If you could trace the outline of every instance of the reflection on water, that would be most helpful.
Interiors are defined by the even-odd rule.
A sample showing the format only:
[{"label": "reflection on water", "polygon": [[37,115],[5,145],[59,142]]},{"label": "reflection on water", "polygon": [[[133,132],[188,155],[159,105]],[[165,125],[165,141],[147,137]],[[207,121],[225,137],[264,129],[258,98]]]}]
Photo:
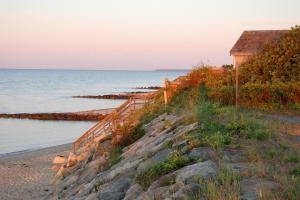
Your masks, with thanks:
[{"label": "reflection on water", "polygon": [[96,122],[87,122],[51,121],[26,120],[10,119],[0,119],[0,154],[25,150],[41,148],[58,145],[67,143],[72,142],[77,138],[85,131]]}]

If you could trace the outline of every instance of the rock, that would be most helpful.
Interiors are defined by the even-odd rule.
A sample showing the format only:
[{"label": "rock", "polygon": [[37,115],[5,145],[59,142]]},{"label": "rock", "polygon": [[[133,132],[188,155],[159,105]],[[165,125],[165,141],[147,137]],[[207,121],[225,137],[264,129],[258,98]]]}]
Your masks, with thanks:
[{"label": "rock", "polygon": [[169,197],[170,195],[168,191],[169,190],[169,186],[163,186],[165,187],[160,187],[153,190],[147,191],[147,192],[142,194],[139,198],[136,199],[138,200],[142,200],[146,199],[149,200],[164,199]]},{"label": "rock", "polygon": [[75,183],[78,179],[78,175],[71,175],[71,176],[67,178],[63,185],[65,186],[69,186]]},{"label": "rock", "polygon": [[226,166],[226,167],[231,170],[235,173],[246,173],[250,168],[249,164],[245,163],[228,163],[224,165]]},{"label": "rock", "polygon": [[234,149],[225,149],[224,151],[223,160],[227,162],[243,162],[245,158],[245,155],[243,151],[242,150]]},{"label": "rock", "polygon": [[52,164],[64,164],[66,162],[66,158],[65,160],[64,156],[59,155],[55,157],[52,162],[54,163]]},{"label": "rock", "polygon": [[89,163],[83,168],[81,169],[80,176],[78,180],[78,184],[80,184],[88,182],[95,178],[95,177],[99,171],[99,170],[104,163],[106,163],[106,159],[104,157],[100,157],[100,158]]},{"label": "rock", "polygon": [[174,184],[169,186],[169,193],[171,194],[175,194],[179,189],[180,191],[180,187],[181,188],[185,185],[182,183],[176,183]]},{"label": "rock", "polygon": [[138,184],[135,184],[131,186],[126,193],[125,198],[124,196],[124,200],[134,200],[140,196],[142,196],[140,195],[144,192],[142,187]]},{"label": "rock", "polygon": [[136,172],[135,170],[132,170],[118,177],[112,181],[104,184],[99,187],[98,190],[99,190],[98,194],[98,198],[103,199],[109,199],[107,198],[116,199],[122,199],[125,195],[126,192],[131,184]]},{"label": "rock", "polygon": [[88,163],[86,167],[92,169],[96,170],[97,171],[98,171],[100,167],[104,165],[107,161],[106,157],[105,156],[101,156],[99,159],[92,161],[89,163]]},{"label": "rock", "polygon": [[193,199],[197,199],[200,188],[200,186],[199,185],[195,183],[190,183],[192,184],[186,185],[182,187],[173,195],[172,196],[174,200],[178,200]]},{"label": "rock", "polygon": [[193,150],[189,153],[189,157],[196,160],[202,159],[200,160],[208,160],[214,158],[216,156],[216,152],[212,149],[214,148],[208,147],[200,147],[196,148],[192,149]]},{"label": "rock", "polygon": [[138,172],[138,173],[143,171],[152,166],[158,163],[166,160],[171,153],[172,151],[172,149],[166,149],[162,150],[155,154],[152,158],[148,159],[147,160],[142,162],[139,166],[137,170]]},{"label": "rock", "polygon": [[192,180],[192,178],[202,178],[207,179],[215,177],[217,173],[217,166],[213,161],[209,160],[209,161],[202,162],[187,166],[183,168],[176,171],[177,175],[176,178],[176,182],[183,182],[181,183],[191,182]]},{"label": "rock", "polygon": [[98,194],[97,198],[103,200],[121,200],[123,197],[123,193],[121,192],[106,192]]},{"label": "rock", "polygon": [[60,169],[61,166],[59,165],[55,165],[51,167],[52,170],[56,172]]},{"label": "rock", "polygon": [[279,188],[279,184],[273,181],[268,180],[260,178],[256,178],[252,177],[253,178],[248,178],[241,181],[241,189],[242,199],[249,200],[256,200],[261,199],[261,196],[260,195],[265,191],[273,191]]},{"label": "rock", "polygon": [[71,167],[77,164],[77,160],[75,155],[71,152],[70,152],[67,162],[67,167]]},{"label": "rock", "polygon": [[171,181],[169,180],[174,180],[175,183],[176,174],[176,170],[175,172],[170,173],[163,176],[162,176],[152,183],[149,187],[147,191],[147,192],[152,191],[160,187],[163,187],[167,185],[165,184]]},{"label": "rock", "polygon": [[86,199],[84,200],[98,200],[97,195],[97,193],[91,193],[93,194],[88,195]]},{"label": "rock", "polygon": [[172,148],[182,148],[188,145],[188,141],[186,140],[184,140],[177,143],[174,143],[172,146]]},{"label": "rock", "polygon": [[61,166],[58,171],[54,177],[51,182],[51,184],[57,184],[59,180],[60,179],[61,179],[63,175],[63,171],[65,170],[65,166]]},{"label": "rock", "polygon": [[185,146],[180,150],[182,154],[184,154],[188,153],[189,149],[189,147],[187,146]]},{"label": "rock", "polygon": [[142,161],[142,159],[137,159],[131,158],[133,159],[128,158],[123,160],[122,160],[111,168],[111,169],[102,173],[99,173],[96,178],[96,185],[100,185],[106,182],[108,182],[112,180],[119,175],[122,175],[128,173],[128,171],[129,171],[136,168]]}]

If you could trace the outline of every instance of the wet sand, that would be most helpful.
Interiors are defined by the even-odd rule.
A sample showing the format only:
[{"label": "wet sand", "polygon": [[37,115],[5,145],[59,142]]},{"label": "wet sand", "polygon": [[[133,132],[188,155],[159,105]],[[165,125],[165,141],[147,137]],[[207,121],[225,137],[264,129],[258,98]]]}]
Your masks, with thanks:
[{"label": "wet sand", "polygon": [[0,200],[30,200],[41,199],[52,187],[49,183],[53,177],[55,172],[51,170],[53,158],[57,155],[68,155],[71,148],[71,144],[64,144],[66,145],[61,145],[38,150],[29,151],[10,154],[0,156]]}]

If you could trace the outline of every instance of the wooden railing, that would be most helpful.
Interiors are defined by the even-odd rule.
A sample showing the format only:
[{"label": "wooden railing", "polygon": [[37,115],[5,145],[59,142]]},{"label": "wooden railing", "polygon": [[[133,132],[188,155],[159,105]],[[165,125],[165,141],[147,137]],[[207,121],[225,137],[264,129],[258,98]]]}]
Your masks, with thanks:
[{"label": "wooden railing", "polygon": [[129,99],[107,116],[88,130],[80,137],[73,143],[73,151],[75,154],[77,150],[89,143],[90,143],[101,140],[101,139],[111,135],[115,129],[118,124],[126,123],[127,119],[127,118],[133,111],[138,109],[142,107],[147,103],[151,102],[151,101],[155,95],[155,93],[148,93],[150,94],[139,95],[135,95]]},{"label": "wooden railing", "polygon": [[[154,92],[145,94],[137,94],[132,97],[125,102],[111,113],[109,114],[103,119],[88,130],[80,137],[73,143],[73,152],[76,153],[78,149],[90,143],[97,142],[104,138],[110,136],[116,128],[118,124],[122,124],[126,123],[129,115],[134,111],[141,108],[147,103],[151,103],[159,91]],[[182,81],[186,80],[186,76],[181,76],[174,80],[175,81],[171,81],[165,80],[165,86],[163,89],[165,92],[165,103],[169,103],[168,102],[172,96],[172,94],[182,82]]]}]

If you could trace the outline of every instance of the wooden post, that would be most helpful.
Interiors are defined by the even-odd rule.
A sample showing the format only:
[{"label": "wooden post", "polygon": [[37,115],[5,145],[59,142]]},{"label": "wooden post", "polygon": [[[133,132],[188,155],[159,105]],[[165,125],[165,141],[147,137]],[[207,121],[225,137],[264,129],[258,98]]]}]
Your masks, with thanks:
[{"label": "wooden post", "polygon": [[235,58],[236,57],[232,57],[234,58],[234,67],[236,71],[236,76],[235,74],[236,78],[235,76],[236,83],[234,84],[236,84],[235,91],[235,110],[234,119],[236,122],[238,118],[238,114],[239,98],[239,76],[238,78],[239,72],[239,65],[237,65]]},{"label": "wooden post", "polygon": [[236,109],[238,107],[239,101],[239,76],[238,78],[239,72],[239,68],[240,67],[236,66],[236,90],[235,99]]},{"label": "wooden post", "polygon": [[166,78],[164,82],[164,101],[166,106],[169,102],[169,93],[168,95],[169,89],[169,80]]}]

